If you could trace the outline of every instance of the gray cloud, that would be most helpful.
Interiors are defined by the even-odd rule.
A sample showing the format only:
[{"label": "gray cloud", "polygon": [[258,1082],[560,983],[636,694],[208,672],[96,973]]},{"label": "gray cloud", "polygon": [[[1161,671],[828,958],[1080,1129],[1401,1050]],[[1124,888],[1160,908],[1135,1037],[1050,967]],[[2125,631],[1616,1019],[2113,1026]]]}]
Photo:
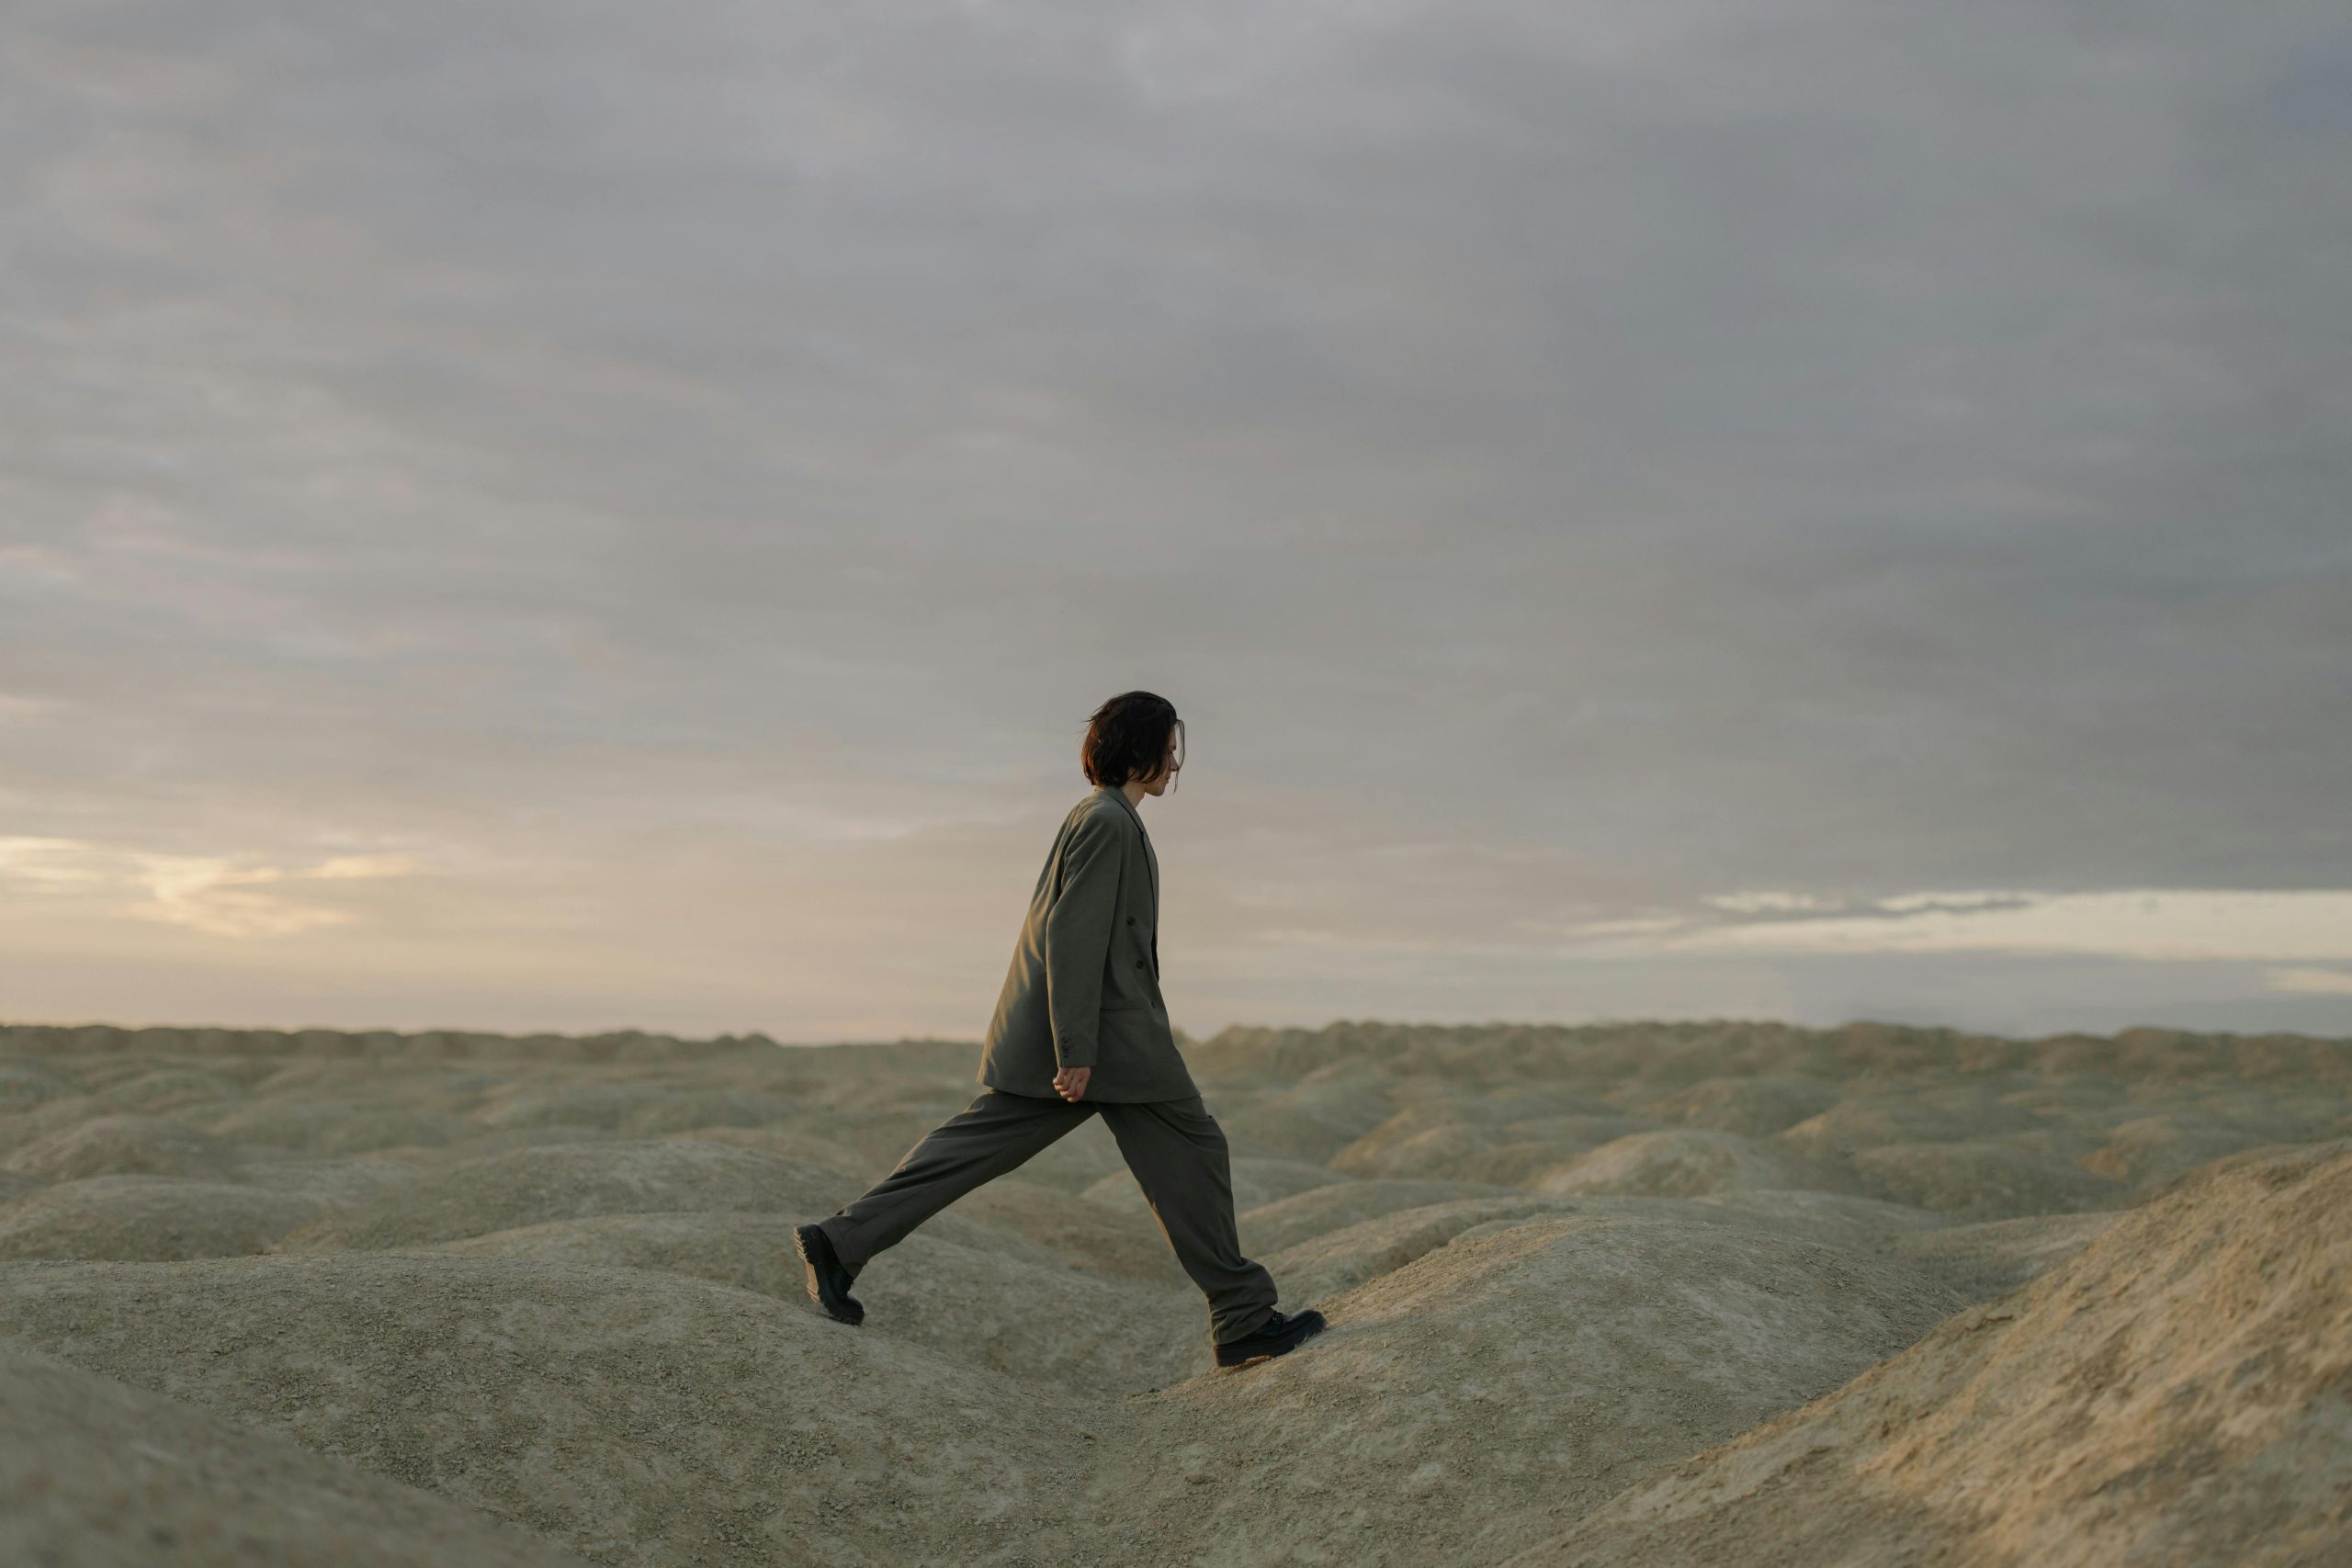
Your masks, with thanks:
[{"label": "gray cloud", "polygon": [[[414,853],[554,945],[491,1010],[553,1010],[580,908],[627,953],[635,884],[750,933],[722,985],[732,1027],[888,1021],[887,1005],[818,994],[849,947],[787,994],[763,991],[757,953],[799,940],[785,894],[859,902],[866,877],[980,924],[911,927],[950,977],[905,1004],[905,1028],[977,1028],[1046,824],[1076,788],[1073,723],[1110,690],[1149,684],[1187,712],[1194,771],[1153,818],[1172,855],[1169,947],[1193,958],[1206,1018],[1478,1011],[1466,986],[1532,1016],[1616,1005],[1949,1010],[1955,976],[2005,976],[2020,1024],[2135,1005],[2114,969],[2064,959],[1694,959],[1601,983],[1529,931],[1770,888],[1866,900],[1921,890],[2352,887],[2352,328],[2339,262],[2352,239],[2352,34],[2335,6],[2270,0],[2248,6],[18,6],[0,35],[0,799],[16,831],[149,852],[305,865],[338,853]],[[2164,1006],[2347,1018],[2341,995],[2267,996],[2258,968],[2183,964],[2148,994]],[[311,974],[355,964],[363,919],[309,933]],[[1364,975],[1348,942],[1419,944],[1428,962]],[[138,933],[148,973],[205,959],[165,930]],[[631,1005],[687,1011],[647,958]],[[768,864],[773,898],[721,868]]]}]

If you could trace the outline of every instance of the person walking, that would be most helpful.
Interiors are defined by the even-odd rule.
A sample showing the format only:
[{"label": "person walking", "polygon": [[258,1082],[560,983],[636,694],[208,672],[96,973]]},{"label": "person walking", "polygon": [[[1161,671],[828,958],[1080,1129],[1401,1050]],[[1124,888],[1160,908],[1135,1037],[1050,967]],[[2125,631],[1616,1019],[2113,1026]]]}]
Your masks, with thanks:
[{"label": "person walking", "polygon": [[1040,874],[984,1043],[976,1080],[985,1089],[967,1108],[922,1137],[878,1184],[827,1218],[794,1228],[810,1297],[835,1321],[858,1325],[865,1312],[849,1288],[869,1260],[966,1192],[1013,1169],[1093,1115],[1102,1115],[1182,1269],[1205,1296],[1216,1364],[1235,1368],[1286,1353],[1327,1325],[1319,1311],[1281,1314],[1271,1273],[1239,1250],[1227,1138],[1204,1102],[1175,1044],[1159,984],[1157,858],[1139,815],[1142,799],[1161,796],[1181,768],[1182,722],[1170,702],[1148,691],[1114,695],[1091,715],[1079,757],[1094,791],[1067,813]]}]

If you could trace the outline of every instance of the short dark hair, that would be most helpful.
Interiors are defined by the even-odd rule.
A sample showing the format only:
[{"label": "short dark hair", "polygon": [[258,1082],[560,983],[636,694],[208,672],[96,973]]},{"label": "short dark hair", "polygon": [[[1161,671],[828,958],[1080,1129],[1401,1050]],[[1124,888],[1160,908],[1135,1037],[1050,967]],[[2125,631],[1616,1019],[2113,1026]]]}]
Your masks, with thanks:
[{"label": "short dark hair", "polygon": [[1182,766],[1183,723],[1167,699],[1147,691],[1129,691],[1108,699],[1091,716],[1079,751],[1082,771],[1089,781],[1098,785],[1118,786],[1136,778],[1149,778],[1158,773],[1172,732],[1178,741],[1176,769]]}]

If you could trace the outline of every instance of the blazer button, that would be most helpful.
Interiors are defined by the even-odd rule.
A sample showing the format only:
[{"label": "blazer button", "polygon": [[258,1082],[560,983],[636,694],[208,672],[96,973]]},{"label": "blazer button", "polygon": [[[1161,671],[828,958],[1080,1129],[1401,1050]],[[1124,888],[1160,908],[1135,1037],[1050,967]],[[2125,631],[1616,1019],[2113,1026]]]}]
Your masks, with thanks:
[{"label": "blazer button", "polygon": [[1144,967],[1144,960],[1138,958],[1136,962],[1136,967],[1141,968]]},{"label": "blazer button", "polygon": [[1126,917],[1125,923],[1130,926],[1135,925],[1135,920],[1134,917]]}]

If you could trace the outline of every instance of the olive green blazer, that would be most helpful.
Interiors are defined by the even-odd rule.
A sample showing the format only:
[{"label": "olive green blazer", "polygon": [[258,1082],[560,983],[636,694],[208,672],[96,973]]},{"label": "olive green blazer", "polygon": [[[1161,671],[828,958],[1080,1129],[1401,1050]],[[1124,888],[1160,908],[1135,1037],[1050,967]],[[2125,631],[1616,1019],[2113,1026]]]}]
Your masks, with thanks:
[{"label": "olive green blazer", "polygon": [[1100,786],[1068,813],[1041,871],[987,1035],[977,1081],[1002,1092],[1057,1099],[1051,1081],[1061,1066],[1091,1067],[1085,1100],[1147,1101],[1192,1098],[1199,1093],[1176,1046],[1159,985],[1157,860],[1138,812],[1119,786]]}]

